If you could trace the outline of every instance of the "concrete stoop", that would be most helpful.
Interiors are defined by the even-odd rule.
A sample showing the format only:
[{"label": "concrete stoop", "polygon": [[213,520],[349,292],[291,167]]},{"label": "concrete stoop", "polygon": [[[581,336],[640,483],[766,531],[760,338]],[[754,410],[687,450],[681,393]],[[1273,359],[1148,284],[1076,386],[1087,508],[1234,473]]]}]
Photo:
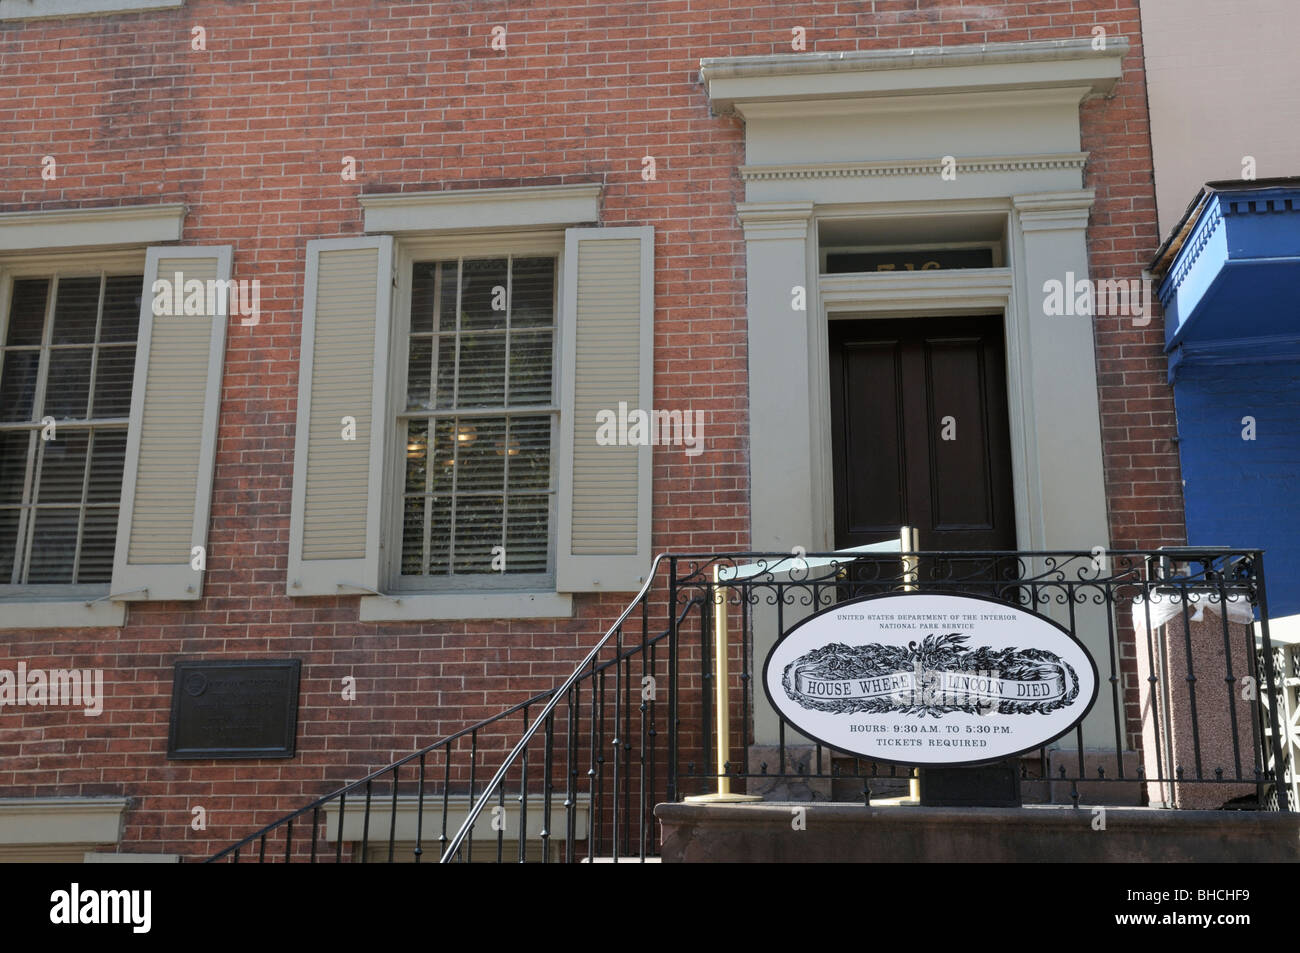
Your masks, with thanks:
[{"label": "concrete stoop", "polygon": [[660,803],[654,811],[662,826],[662,859],[664,863],[685,862],[1289,862],[1300,860],[1300,813],[1229,811],[1182,811],[1120,806],[1074,808],[1052,805],[1006,808],[865,807],[859,804],[816,802],[761,802],[733,804]]}]

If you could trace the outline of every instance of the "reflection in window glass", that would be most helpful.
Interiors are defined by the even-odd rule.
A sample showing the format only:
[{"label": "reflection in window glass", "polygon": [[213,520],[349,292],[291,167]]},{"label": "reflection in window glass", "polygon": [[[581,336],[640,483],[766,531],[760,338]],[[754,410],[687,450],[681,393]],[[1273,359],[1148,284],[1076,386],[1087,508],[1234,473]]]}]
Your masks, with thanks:
[{"label": "reflection in window glass", "polygon": [[143,276],[98,274],[14,279],[4,341],[0,343],[0,585],[108,583],[111,576],[133,378]]}]

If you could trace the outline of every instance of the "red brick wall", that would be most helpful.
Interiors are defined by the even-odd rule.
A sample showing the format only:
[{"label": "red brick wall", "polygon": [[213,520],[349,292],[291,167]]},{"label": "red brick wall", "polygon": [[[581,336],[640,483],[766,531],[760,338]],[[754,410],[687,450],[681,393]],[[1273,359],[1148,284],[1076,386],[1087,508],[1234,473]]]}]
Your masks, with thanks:
[{"label": "red brick wall", "polygon": [[[580,597],[573,621],[359,624],[357,598],[289,600],[284,594],[305,245],[309,239],[360,234],[359,192],[601,182],[605,224],[653,224],[656,230],[655,406],[706,409],[708,452],[690,459],[673,447],[655,450],[654,550],[744,550],[748,543],[744,245],[733,207],[743,196],[741,121],[712,117],[696,74],[701,56],[789,53],[792,26],[806,27],[810,52],[1090,36],[1094,24],[1133,43],[1115,98],[1083,107],[1083,148],[1093,154],[1085,177],[1098,194],[1089,241],[1094,277],[1134,277],[1158,244],[1136,0],[967,4],[921,0],[789,3],[658,0],[654,3],[232,2],[189,0],[181,11],[0,25],[1,211],[184,201],[186,243],[234,245],[236,278],[261,279],[262,323],[229,328],[205,594],[201,603],[132,605],[123,630],[0,631],[0,666],[104,667],[107,710],[97,720],[63,709],[0,711],[0,796],[123,794],[133,797],[124,842],[130,850],[202,854],[351,779],[554,683],[621,607],[621,598]],[[1179,542],[1182,524],[1172,400],[1164,380],[1158,319],[1143,331],[1101,318],[1097,338],[1112,541],[1116,547]],[[172,664],[177,658],[302,657],[299,757],[290,762],[168,762],[165,755]],[[190,830],[190,808],[208,809],[208,832]],[[506,52],[488,48],[494,25],[508,26]],[[191,26],[206,28],[207,52],[190,50]],[[339,178],[344,154],[358,159],[356,182]],[[357,701],[338,699],[345,675],[357,677]],[[58,180],[41,181],[44,155],[58,160]],[[641,180],[641,158],[656,157],[657,181]]]}]

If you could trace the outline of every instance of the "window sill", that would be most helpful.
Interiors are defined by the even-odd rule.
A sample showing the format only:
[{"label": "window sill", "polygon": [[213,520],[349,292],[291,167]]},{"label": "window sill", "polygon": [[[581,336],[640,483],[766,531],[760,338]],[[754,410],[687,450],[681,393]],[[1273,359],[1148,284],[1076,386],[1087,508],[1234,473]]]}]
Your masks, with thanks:
[{"label": "window sill", "polygon": [[526,592],[508,593],[492,593],[404,594],[397,596],[366,596],[361,598],[359,619],[363,622],[486,619],[568,618],[572,616],[571,595],[551,592]]},{"label": "window sill", "polygon": [[124,602],[107,600],[90,603],[83,601],[20,601],[0,600],[0,630],[17,629],[82,628],[122,627],[125,623],[127,610]]},{"label": "window sill", "polygon": [[[128,805],[127,799],[120,797],[49,797],[45,798],[0,798],[0,848],[64,845],[118,845],[123,815]],[[84,853],[84,848],[76,851],[77,856]]]}]

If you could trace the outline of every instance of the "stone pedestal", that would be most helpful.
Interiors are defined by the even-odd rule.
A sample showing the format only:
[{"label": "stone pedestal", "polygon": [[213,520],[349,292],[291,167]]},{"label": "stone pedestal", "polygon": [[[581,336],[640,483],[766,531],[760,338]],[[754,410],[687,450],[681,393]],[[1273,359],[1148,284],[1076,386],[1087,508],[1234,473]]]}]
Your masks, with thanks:
[{"label": "stone pedestal", "polygon": [[[781,749],[779,745],[751,745],[748,750],[748,767],[747,792],[761,796],[766,800],[785,801],[829,801],[832,797],[832,778],[810,776],[817,772],[816,747],[812,745],[786,745],[784,751],[784,764],[781,764]],[[831,752],[823,747],[822,773],[830,774],[831,769]],[[771,775],[793,775],[793,777],[764,777],[764,773]]]},{"label": "stone pedestal", "polygon": [[[1257,738],[1255,726],[1258,686],[1244,686],[1242,677],[1252,674],[1251,658],[1255,643],[1250,609],[1244,598],[1229,599],[1226,613],[1217,593],[1186,590],[1186,613],[1181,590],[1156,593],[1149,606],[1138,602],[1134,614],[1142,723],[1143,764],[1146,777],[1174,779],[1146,783],[1150,804],[1194,810],[1219,808],[1230,800],[1255,794],[1254,771]],[[1240,778],[1242,783],[1213,783],[1218,776],[1228,780]],[[1148,639],[1147,619],[1152,623]]]},{"label": "stone pedestal", "polygon": [[662,862],[770,863],[881,862],[1294,862],[1300,859],[1300,813],[1227,811],[1176,811],[1118,807],[1073,809],[1068,807],[980,808],[866,807],[859,804],[825,803],[763,803],[743,804],[659,804],[654,811],[662,826]]}]

